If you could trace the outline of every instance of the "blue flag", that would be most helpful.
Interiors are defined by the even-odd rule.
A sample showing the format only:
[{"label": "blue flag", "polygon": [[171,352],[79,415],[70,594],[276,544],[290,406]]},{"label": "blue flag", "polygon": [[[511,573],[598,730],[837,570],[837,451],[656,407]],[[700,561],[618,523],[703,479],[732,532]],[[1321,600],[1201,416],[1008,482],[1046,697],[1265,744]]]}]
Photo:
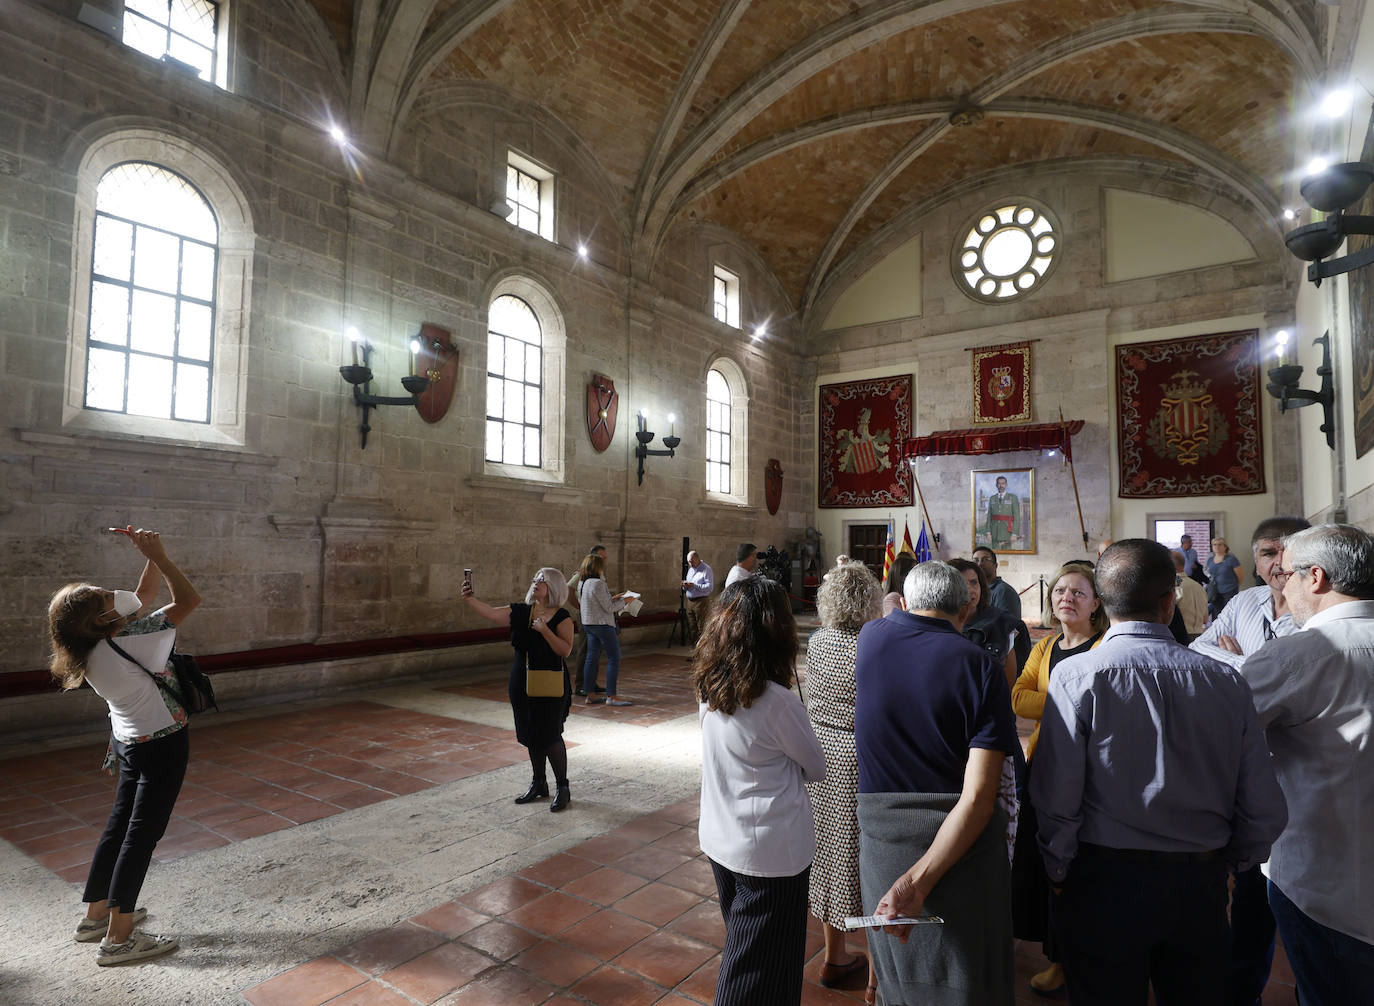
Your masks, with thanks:
[{"label": "blue flag", "polygon": [[923,520],[921,528],[915,547],[915,551],[916,561],[919,563],[931,560],[932,556],[925,525]]}]

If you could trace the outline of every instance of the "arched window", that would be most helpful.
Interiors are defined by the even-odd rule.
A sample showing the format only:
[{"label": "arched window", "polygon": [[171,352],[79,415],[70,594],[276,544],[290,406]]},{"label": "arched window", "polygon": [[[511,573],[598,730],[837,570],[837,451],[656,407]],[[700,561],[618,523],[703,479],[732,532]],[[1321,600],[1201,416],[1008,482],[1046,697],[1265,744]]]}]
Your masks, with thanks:
[{"label": "arched window", "polygon": [[707,470],[706,485],[708,492],[730,494],[732,485],[731,478],[731,396],[728,384],[719,370],[713,369],[707,374],[707,394],[706,451]]},{"label": "arched window", "polygon": [[180,136],[158,129],[136,127],[100,133],[98,122],[90,128],[97,133],[72,167],[77,178],[72,281],[63,423],[67,428],[212,445],[244,446],[246,439],[246,384],[241,371],[247,358],[254,234],[248,200],[227,168],[202,148]]},{"label": "arched window", "polygon": [[97,185],[84,394],[84,408],[190,422],[209,423],[218,227],[213,211],[201,193],[184,177],[150,162],[125,162],[106,171]]},{"label": "arched window", "polygon": [[490,287],[488,294],[484,473],[544,482],[563,481],[564,372],[566,357],[566,336],[562,313],[546,286],[525,274],[505,275]]},{"label": "arched window", "polygon": [[541,463],[542,332],[537,318],[527,302],[511,294],[494,299],[489,310],[486,436],[486,461],[539,468]]},{"label": "arched window", "polygon": [[711,363],[706,376],[706,492],[708,499],[744,505],[748,501],[747,454],[748,394],[743,372],[733,360],[721,356]]}]

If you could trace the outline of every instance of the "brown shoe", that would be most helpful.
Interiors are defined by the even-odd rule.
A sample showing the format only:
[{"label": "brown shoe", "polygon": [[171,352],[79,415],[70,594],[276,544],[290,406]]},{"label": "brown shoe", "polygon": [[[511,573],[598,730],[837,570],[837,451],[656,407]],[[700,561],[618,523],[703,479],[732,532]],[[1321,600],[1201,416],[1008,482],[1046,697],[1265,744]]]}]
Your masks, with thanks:
[{"label": "brown shoe", "polygon": [[834,964],[824,961],[820,970],[820,984],[827,988],[834,988],[840,986],[846,978],[862,969],[868,969],[868,958],[863,953],[856,953],[852,961],[845,964]]}]

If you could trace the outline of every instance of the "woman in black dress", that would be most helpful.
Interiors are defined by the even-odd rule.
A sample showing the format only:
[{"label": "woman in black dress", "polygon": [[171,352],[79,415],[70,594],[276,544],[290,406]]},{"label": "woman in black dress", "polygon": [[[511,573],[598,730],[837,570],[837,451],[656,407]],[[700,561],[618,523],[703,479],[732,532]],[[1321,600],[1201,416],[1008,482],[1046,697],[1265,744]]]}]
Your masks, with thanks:
[{"label": "woman in black dress", "polygon": [[[563,606],[569,594],[565,579],[559,570],[547,566],[536,572],[524,602],[495,607],[475,598],[470,580],[463,585],[462,595],[469,608],[489,621],[510,626],[510,641],[515,652],[509,683],[509,697],[518,741],[528,749],[532,766],[532,781],[528,791],[514,801],[521,805],[550,796],[545,763],[552,764],[557,793],[549,808],[553,812],[563,811],[570,803],[566,746],[562,736],[563,724],[571,707],[571,686],[564,659],[571,653],[573,642],[573,622]],[[532,697],[527,690],[528,671],[561,671],[562,695]]]}]

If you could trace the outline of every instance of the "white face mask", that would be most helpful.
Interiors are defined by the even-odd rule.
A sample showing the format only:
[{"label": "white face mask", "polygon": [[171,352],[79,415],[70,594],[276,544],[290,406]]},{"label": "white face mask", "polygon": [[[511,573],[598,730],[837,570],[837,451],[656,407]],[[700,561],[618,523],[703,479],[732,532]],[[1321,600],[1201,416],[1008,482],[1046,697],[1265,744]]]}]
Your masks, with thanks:
[{"label": "white face mask", "polygon": [[106,617],[112,615],[127,618],[137,613],[142,607],[142,601],[136,593],[125,590],[114,590],[113,595],[113,612],[103,612]]}]

